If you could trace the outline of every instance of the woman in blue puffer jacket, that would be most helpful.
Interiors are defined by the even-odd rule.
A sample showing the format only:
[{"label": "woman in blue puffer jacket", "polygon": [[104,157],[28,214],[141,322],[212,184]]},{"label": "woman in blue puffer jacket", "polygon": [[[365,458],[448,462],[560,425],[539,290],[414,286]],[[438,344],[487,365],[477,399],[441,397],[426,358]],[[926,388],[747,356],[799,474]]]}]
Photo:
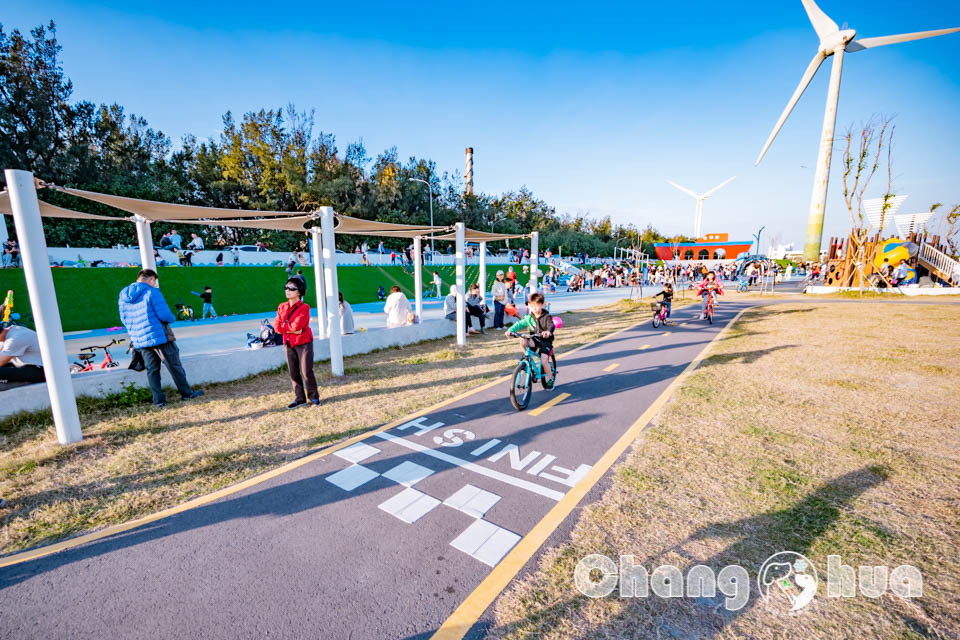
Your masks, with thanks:
[{"label": "woman in blue puffer jacket", "polygon": [[168,338],[165,325],[174,322],[175,318],[158,287],[156,271],[145,269],[139,272],[137,281],[121,290],[118,301],[119,315],[133,346],[142,354],[147,371],[148,382],[155,406],[162,407],[167,401],[161,385],[160,364],[164,362],[183,399],[195,398],[203,395],[203,391],[191,389],[179,357],[179,350],[175,342]]}]

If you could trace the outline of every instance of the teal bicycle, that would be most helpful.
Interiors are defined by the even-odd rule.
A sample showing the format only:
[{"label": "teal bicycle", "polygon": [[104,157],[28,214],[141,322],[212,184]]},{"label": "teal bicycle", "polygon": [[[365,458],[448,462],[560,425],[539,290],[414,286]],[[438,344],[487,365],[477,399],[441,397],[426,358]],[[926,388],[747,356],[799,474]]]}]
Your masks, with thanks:
[{"label": "teal bicycle", "polygon": [[[511,378],[510,393],[510,400],[516,410],[521,411],[528,407],[532,393],[533,385],[540,381],[545,390],[550,390],[554,388],[556,379],[557,368],[555,355],[551,352],[549,357],[550,359],[551,375],[548,379],[544,374],[539,353],[528,345],[515,368]],[[521,338],[532,338],[535,343],[538,334],[530,334],[524,335],[513,333],[508,333],[508,337]]]}]

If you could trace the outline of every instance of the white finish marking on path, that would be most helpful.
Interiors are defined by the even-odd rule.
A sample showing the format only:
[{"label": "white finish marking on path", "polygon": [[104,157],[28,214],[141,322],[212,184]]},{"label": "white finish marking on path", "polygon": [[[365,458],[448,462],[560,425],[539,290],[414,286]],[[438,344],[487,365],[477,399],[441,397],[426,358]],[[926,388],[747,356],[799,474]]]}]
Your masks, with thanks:
[{"label": "white finish marking on path", "polygon": [[354,464],[327,477],[327,481],[346,491],[351,491],[371,480],[379,476],[379,474],[368,468],[361,465]]},{"label": "white finish marking on path", "polygon": [[468,484],[445,500],[443,504],[458,510],[475,518],[482,518],[489,509],[500,500],[500,496]]},{"label": "white finish marking on path", "polygon": [[375,436],[399,445],[482,475],[557,501],[563,498],[564,493],[526,480],[516,478],[498,471],[490,469],[440,451],[435,450],[387,432],[380,432]]},{"label": "white finish marking on path", "polygon": [[414,463],[409,461],[405,461],[382,474],[387,478],[405,486],[410,487],[432,474],[433,470]]},{"label": "white finish marking on path", "polygon": [[474,522],[462,533],[450,543],[453,547],[477,559],[491,567],[495,566],[520,539],[519,535],[484,520],[480,519]]},{"label": "white finish marking on path", "polygon": [[406,489],[379,505],[380,509],[407,523],[414,522],[440,504],[440,500],[411,488]]},{"label": "white finish marking on path", "polygon": [[352,463],[359,463],[368,458],[379,453],[381,450],[362,442],[357,443],[333,454]]}]

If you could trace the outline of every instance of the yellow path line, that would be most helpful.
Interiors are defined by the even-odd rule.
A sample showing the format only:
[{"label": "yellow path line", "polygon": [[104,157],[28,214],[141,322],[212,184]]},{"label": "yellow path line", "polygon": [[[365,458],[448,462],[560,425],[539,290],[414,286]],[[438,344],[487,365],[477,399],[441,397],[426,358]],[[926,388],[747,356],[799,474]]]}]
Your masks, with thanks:
[{"label": "yellow path line", "polygon": [[671,332],[669,331],[667,331],[662,334],[663,336],[667,336],[671,335]]},{"label": "yellow path line", "polygon": [[558,404],[570,396],[570,393],[561,393],[544,404],[529,412],[529,415],[534,416],[539,416],[550,408]]},{"label": "yellow path line", "polygon": [[641,433],[650,420],[661,410],[673,393],[697,367],[710,349],[740,317],[748,309],[743,309],[704,348],[654,401],[592,468],[588,474],[559,501],[530,532],[519,541],[507,555],[458,607],[433,635],[431,640],[459,640],[469,631],[483,613],[562,522]]},{"label": "yellow path line", "polygon": [[[146,524],[205,505],[224,497],[237,493],[310,463],[372,436],[486,390],[510,379],[510,374],[495,379],[476,388],[464,392],[397,419],[379,427],[322,449],[269,471],[252,477],[239,483],[146,516],[56,543],[0,558],[0,567],[5,567],[42,557],[131,530]],[[572,354],[640,326],[644,322],[639,322],[596,339],[557,356],[561,359]]]},{"label": "yellow path line", "polygon": [[652,346],[649,344],[645,344],[641,346],[640,345],[639,350],[644,350],[649,348]]},{"label": "yellow path line", "polygon": [[610,372],[614,370],[620,366],[620,363],[614,363],[602,369],[605,372]]}]

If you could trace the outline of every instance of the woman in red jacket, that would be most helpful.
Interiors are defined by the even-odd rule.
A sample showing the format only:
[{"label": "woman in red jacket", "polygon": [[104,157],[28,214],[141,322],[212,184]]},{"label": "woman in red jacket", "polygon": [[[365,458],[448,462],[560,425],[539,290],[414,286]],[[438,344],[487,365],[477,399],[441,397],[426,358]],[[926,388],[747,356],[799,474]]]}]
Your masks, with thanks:
[{"label": "woman in red jacket", "polygon": [[292,409],[306,404],[308,399],[314,405],[320,405],[317,383],[313,369],[314,358],[313,336],[310,326],[310,308],[302,299],[305,292],[305,283],[301,278],[291,277],[286,281],[285,290],[287,301],[279,305],[274,325],[276,331],[282,335],[285,348],[288,367],[295,394],[295,400],[287,407]]}]

